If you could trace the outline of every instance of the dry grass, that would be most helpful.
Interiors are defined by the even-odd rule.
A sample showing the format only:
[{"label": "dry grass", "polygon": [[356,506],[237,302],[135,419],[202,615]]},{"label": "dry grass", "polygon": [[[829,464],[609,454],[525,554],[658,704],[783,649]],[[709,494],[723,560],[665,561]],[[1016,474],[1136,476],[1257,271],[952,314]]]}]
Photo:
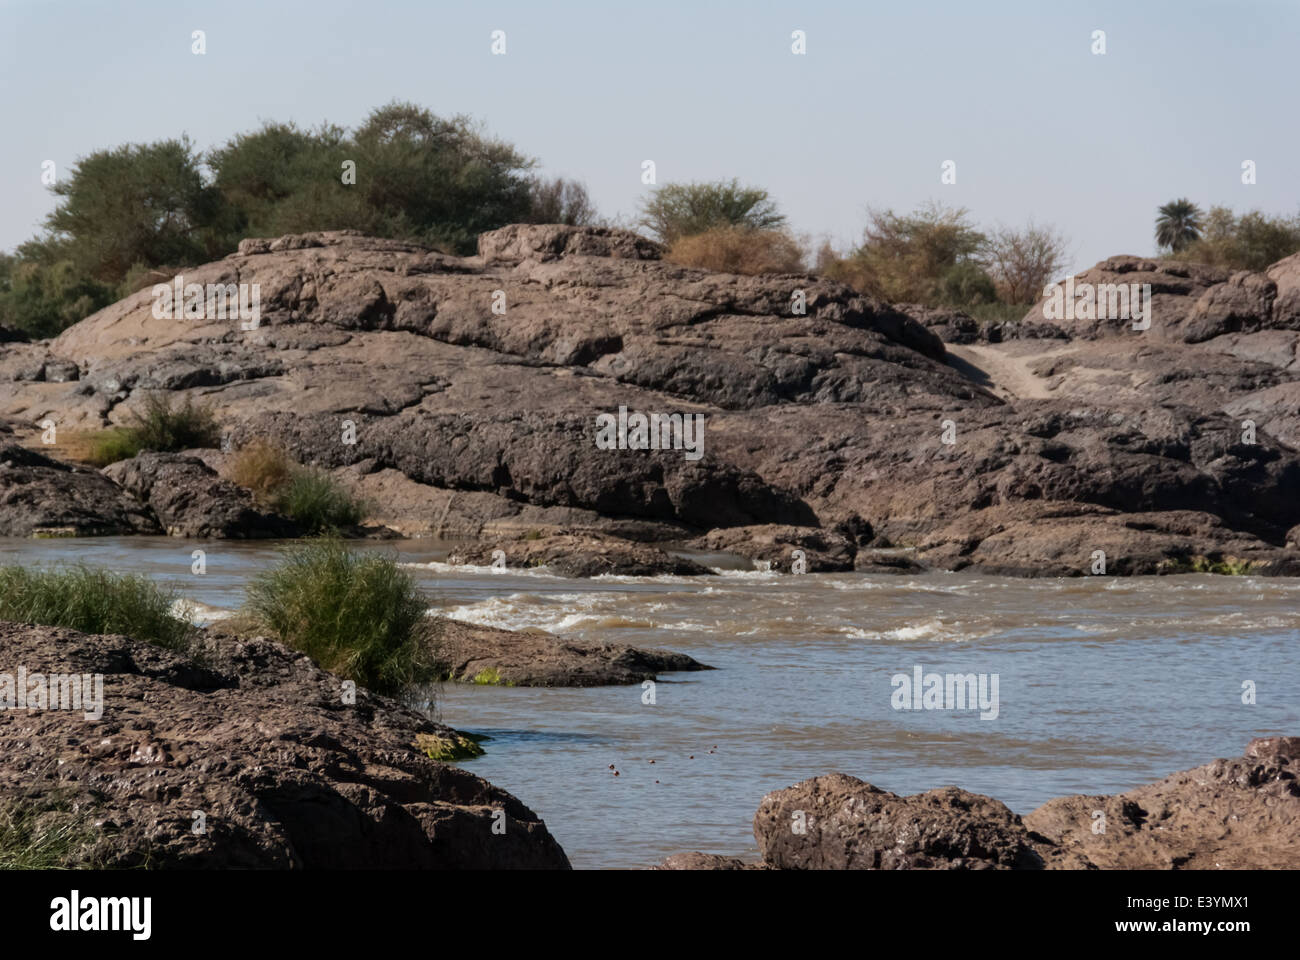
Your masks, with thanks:
[{"label": "dry grass", "polygon": [[291,480],[296,465],[281,448],[260,439],[253,441],[240,449],[234,458],[229,471],[230,479],[240,486],[250,490],[260,498],[267,499]]},{"label": "dry grass", "polygon": [[749,275],[803,273],[805,269],[802,252],[797,242],[783,231],[749,229],[741,227],[723,227],[679,239],[669,249],[665,259],[687,266],[722,272]]}]

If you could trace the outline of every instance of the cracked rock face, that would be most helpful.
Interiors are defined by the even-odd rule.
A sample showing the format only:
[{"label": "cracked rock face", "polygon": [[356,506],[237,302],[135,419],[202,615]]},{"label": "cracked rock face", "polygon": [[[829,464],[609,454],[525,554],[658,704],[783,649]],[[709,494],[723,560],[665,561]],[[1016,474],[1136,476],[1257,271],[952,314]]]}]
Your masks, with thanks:
[{"label": "cracked rock face", "polygon": [[[873,569],[881,560],[863,551],[885,545],[907,553],[897,564],[1033,574],[1084,574],[1098,549],[1118,574],[1179,569],[1196,557],[1246,559],[1262,571],[1283,572],[1298,561],[1285,536],[1300,520],[1300,412],[1291,303],[1300,287],[1293,262],[1249,276],[1141,258],[1111,258],[1093,278],[1153,283],[1157,322],[1138,345],[1119,326],[1066,324],[997,346],[1032,390],[1016,395],[980,369],[984,354],[950,353],[934,330],[958,330],[965,351],[989,350],[958,317],[923,318],[809,275],[744,277],[687,268],[661,260],[657,246],[631,233],[601,228],[514,225],[482,236],[478,256],[461,258],[344,231],[245,241],[231,257],[184,272],[186,283],[258,283],[261,320],[247,331],[236,318],[155,319],[148,289],[112,305],[46,343],[0,346],[0,414],[31,424],[48,418],[73,429],[117,423],[152,389],[211,403],[232,443],[269,438],[303,462],[330,468],[378,506],[384,524],[412,536],[519,537],[530,531],[680,542],[727,529],[781,530],[754,543],[724,533],[705,540],[785,570],[799,544],[814,545],[810,570]],[[691,461],[681,449],[599,449],[596,417],[620,411],[704,416],[703,456]],[[1243,440],[1246,417],[1258,420],[1258,436]],[[349,420],[357,442],[343,442]]]},{"label": "cracked rock face", "polygon": [[316,667],[307,657],[268,640],[209,637],[199,660],[126,637],[89,635],[77,631],[0,622],[0,644],[8,664],[24,664],[29,673],[102,674],[102,716],[93,720],[77,709],[5,710],[0,716],[0,800],[62,819],[83,841],[74,856],[106,867],[390,869],[441,868],[568,868],[568,860],[541,820],[517,799],[465,770],[429,759],[419,747],[425,738],[455,738],[456,732],[360,687],[348,704],[338,678]]}]

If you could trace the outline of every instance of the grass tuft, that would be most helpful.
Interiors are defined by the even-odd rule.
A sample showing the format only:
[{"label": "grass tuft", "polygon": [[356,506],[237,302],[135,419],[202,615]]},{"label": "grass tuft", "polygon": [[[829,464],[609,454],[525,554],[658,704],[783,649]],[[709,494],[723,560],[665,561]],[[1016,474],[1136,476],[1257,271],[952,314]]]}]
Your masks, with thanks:
[{"label": "grass tuft", "polygon": [[278,565],[255,578],[247,588],[246,612],[253,621],[282,642],[311,656],[321,667],[379,693],[396,695],[417,684],[432,682],[439,674],[431,652],[425,616],[429,603],[410,576],[392,556],[348,550],[338,539],[319,539],[286,548]]},{"label": "grass tuft", "polygon": [[95,432],[79,434],[71,446],[86,461],[100,467],[133,457],[144,451],[173,452],[195,448],[211,448],[221,446],[221,432],[210,407],[197,405],[189,398],[176,407],[165,394],[154,393],[148,396],[141,409],[132,413],[126,425]]},{"label": "grass tuft", "polygon": [[485,752],[475,739],[463,734],[457,734],[453,736],[438,736],[430,734],[416,734],[415,746],[431,759],[443,762],[450,762],[482,756]]},{"label": "grass tuft", "polygon": [[175,592],[141,575],[123,574],[78,564],[51,569],[34,569],[13,565],[0,566],[0,619],[40,625],[65,627],[93,634],[123,634],[173,650],[186,650],[194,633],[192,625],[172,614]]},{"label": "grass tuft", "polygon": [[310,468],[298,468],[292,472],[291,478],[274,492],[270,502],[276,510],[294,520],[309,535],[335,532],[359,524],[367,512],[366,504],[354,497],[346,487],[323,471]]},{"label": "grass tuft", "polygon": [[233,482],[251,491],[259,497],[270,498],[277,489],[290,482],[296,465],[280,447],[260,439],[243,446],[234,457],[229,476]]},{"label": "grass tuft", "polygon": [[38,805],[8,801],[0,803],[0,870],[31,870],[81,868],[94,868],[100,865],[86,859],[85,852],[96,844],[101,836],[87,817],[73,813],[67,804],[47,801]]}]

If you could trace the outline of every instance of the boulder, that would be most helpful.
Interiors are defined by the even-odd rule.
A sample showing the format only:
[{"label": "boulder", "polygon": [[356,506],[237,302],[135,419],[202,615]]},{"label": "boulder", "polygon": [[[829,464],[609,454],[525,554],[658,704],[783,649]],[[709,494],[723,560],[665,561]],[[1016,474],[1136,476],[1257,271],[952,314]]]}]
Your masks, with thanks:
[{"label": "boulder", "polygon": [[432,640],[436,656],[443,665],[448,679],[472,683],[511,686],[580,687],[631,684],[656,679],[660,672],[712,670],[687,655],[658,650],[644,650],[613,643],[593,644],[573,641],[538,630],[510,631],[439,617],[433,620]]},{"label": "boulder", "polygon": [[1298,737],[1272,737],[1253,740],[1242,757],[1218,760],[1115,796],[1072,796],[1051,800],[1025,817],[1025,825],[1058,847],[1078,853],[1100,868],[1134,870],[1169,869],[1295,869],[1300,866],[1300,781],[1297,754]]},{"label": "boulder", "polygon": [[754,819],[754,834],[765,863],[776,869],[1044,869],[1045,863],[1020,818],[996,800],[950,786],[903,798],[850,776],[831,773],[764,796]]},{"label": "boulder", "polygon": [[221,477],[199,458],[182,454],[146,452],[104,468],[103,474],[152,509],[166,535],[179,537],[245,539],[293,537],[301,533],[291,519],[257,507],[250,492]]},{"label": "boulder", "polygon": [[[783,525],[762,525],[722,528],[690,540],[686,545],[695,550],[736,554],[761,564],[771,571],[789,573],[801,558],[805,567],[802,572],[839,572],[853,569],[857,546],[855,540],[843,532]],[[855,526],[846,524],[846,529],[853,529],[858,537],[871,540],[870,526],[864,523]]]},{"label": "boulder", "polygon": [[71,466],[5,439],[0,433],[0,536],[43,537],[143,534],[158,534],[160,529],[153,515],[141,502],[95,470]]}]

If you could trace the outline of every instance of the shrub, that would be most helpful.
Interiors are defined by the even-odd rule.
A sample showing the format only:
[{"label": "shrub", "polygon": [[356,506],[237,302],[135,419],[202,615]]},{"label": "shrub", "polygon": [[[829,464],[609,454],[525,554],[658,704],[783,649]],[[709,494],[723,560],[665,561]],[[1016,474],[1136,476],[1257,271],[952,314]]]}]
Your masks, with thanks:
[{"label": "shrub", "polygon": [[985,241],[985,237],[973,226],[964,208],[949,208],[937,203],[930,203],[903,217],[892,212],[871,210],[863,244],[848,257],[858,289],[892,302],[913,302],[936,305],[939,278],[950,269],[974,257]]},{"label": "shrub", "polygon": [[366,514],[366,505],[353,497],[347,488],[322,471],[308,468],[293,469],[290,479],[274,490],[270,500],[273,508],[292,519],[309,534],[335,531],[359,524]]},{"label": "shrub", "polygon": [[10,565],[0,567],[0,619],[40,625],[65,627],[93,634],[122,634],[170,649],[185,649],[194,632],[192,625],[171,613],[176,593],[140,575],[122,574],[81,565],[45,570]]},{"label": "shrub", "polygon": [[1035,302],[1047,284],[1060,269],[1064,261],[1068,244],[1065,237],[1053,227],[1036,225],[1032,222],[1020,229],[999,225],[989,232],[980,254],[980,258],[1005,302],[1027,305]]},{"label": "shrub", "polygon": [[70,449],[79,451],[82,458],[99,467],[132,457],[143,451],[174,452],[199,447],[218,447],[221,441],[220,429],[210,408],[196,405],[188,398],[176,408],[164,394],[151,394],[145,401],[142,409],[132,413],[126,425],[75,437],[69,445]]},{"label": "shrub", "polygon": [[180,407],[174,407],[167,395],[157,393],[147,396],[142,408],[132,414],[127,427],[142,450],[171,452],[200,447],[219,447],[221,442],[221,432],[210,407],[195,405],[188,396]]},{"label": "shrub", "polygon": [[277,566],[255,578],[248,586],[246,608],[251,620],[286,644],[309,655],[323,668],[382,694],[398,694],[413,684],[428,682],[438,677],[425,624],[425,612],[430,605],[408,573],[399,567],[394,557],[350,551],[337,540],[323,539],[287,548]]},{"label": "shrub", "polygon": [[1256,210],[1238,215],[1228,208],[1216,205],[1198,224],[1198,237],[1187,242],[1177,251],[1168,254],[1173,259],[1203,263],[1228,269],[1262,271],[1272,264],[1300,250],[1300,216],[1289,217],[1268,215]]},{"label": "shrub", "polygon": [[580,182],[558,177],[550,180],[534,179],[530,187],[530,207],[528,222],[542,224],[588,225],[596,222],[597,214],[585,186]]},{"label": "shrub", "polygon": [[800,246],[786,233],[776,230],[758,230],[739,227],[719,227],[699,234],[683,237],[672,245],[666,258],[682,265],[721,272],[751,275],[801,273],[805,270]]},{"label": "shrub", "polygon": [[271,498],[276,490],[289,483],[293,476],[295,465],[281,448],[260,439],[243,446],[233,460],[230,475],[234,482],[264,498]]},{"label": "shrub", "polygon": [[115,462],[133,457],[141,451],[133,433],[129,429],[117,427],[105,430],[82,433],[59,440],[60,451],[70,458],[83,460],[99,467],[103,467]]},{"label": "shrub", "polygon": [[[990,303],[977,304],[963,308],[970,316],[985,325],[1023,321],[1029,311],[1025,305],[1019,304],[1010,304],[999,301]],[[1041,322],[1042,318],[1040,314],[1037,319]]]},{"label": "shrub", "polygon": [[938,298],[946,305],[958,308],[968,308],[980,304],[987,304],[997,301],[997,291],[994,283],[987,273],[974,263],[966,261],[949,268],[940,278],[938,286]]},{"label": "shrub", "polygon": [[671,183],[658,188],[643,205],[639,224],[654,233],[661,242],[671,245],[682,237],[698,234],[720,227],[734,226],[760,230],[783,228],[786,219],[765,190],[751,187],[742,187],[736,179],[731,180],[701,183]]}]

